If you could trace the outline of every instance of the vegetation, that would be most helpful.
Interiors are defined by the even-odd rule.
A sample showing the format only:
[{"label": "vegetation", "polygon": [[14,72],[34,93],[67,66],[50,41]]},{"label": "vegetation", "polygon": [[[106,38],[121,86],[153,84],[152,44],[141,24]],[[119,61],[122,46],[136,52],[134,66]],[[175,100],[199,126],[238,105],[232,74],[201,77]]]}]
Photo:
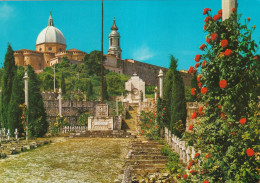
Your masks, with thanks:
[{"label": "vegetation", "polygon": [[260,57],[256,52],[258,47],[254,40],[250,38],[256,26],[249,27],[250,22],[250,18],[245,19],[245,24],[239,23],[241,15],[236,14],[236,9],[233,9],[233,13],[229,19],[221,22],[222,10],[216,15],[212,17],[207,7],[204,11],[207,15],[205,29],[207,33],[206,44],[201,45],[200,49],[206,52],[202,55],[198,55],[194,58],[201,68],[201,79],[202,86],[200,93],[203,102],[205,106],[200,108],[194,115],[199,122],[189,128],[193,133],[192,137],[195,147],[202,150],[202,154],[196,154],[194,162],[190,163],[190,172],[182,177],[187,182],[199,181],[218,182],[258,182],[259,176],[257,169],[259,166],[259,155],[256,154],[259,152],[259,116],[256,115],[258,109],[257,104],[258,100],[255,92],[256,88],[259,83],[259,61]]},{"label": "vegetation", "polygon": [[184,84],[182,78],[180,74],[177,70],[177,60],[172,56],[170,58],[171,60],[171,64],[166,76],[164,87],[164,98],[166,101],[166,109],[168,118],[170,122],[167,126],[173,133],[179,137],[181,137],[185,129],[187,113],[186,108],[186,104],[185,93]]},{"label": "vegetation", "polygon": [[2,122],[1,127],[7,129],[8,127],[8,119],[9,121],[8,111],[11,98],[12,89],[13,85],[13,80],[16,72],[16,68],[14,59],[13,50],[10,44],[9,43],[7,50],[7,52],[5,56],[4,65],[3,75],[2,78],[3,82],[1,96],[1,120]]},{"label": "vegetation", "polygon": [[154,139],[155,140],[159,139],[159,127],[156,120],[155,115],[156,117],[155,113],[151,112],[152,111],[148,112],[142,111],[141,114],[141,119],[140,117],[141,123],[141,134],[144,135],[150,139]]}]

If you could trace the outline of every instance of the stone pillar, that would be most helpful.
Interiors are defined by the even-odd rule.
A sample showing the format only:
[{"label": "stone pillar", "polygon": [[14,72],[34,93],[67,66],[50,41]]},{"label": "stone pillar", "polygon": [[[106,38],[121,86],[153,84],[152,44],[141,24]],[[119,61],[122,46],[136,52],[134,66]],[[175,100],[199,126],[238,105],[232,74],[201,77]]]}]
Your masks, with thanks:
[{"label": "stone pillar", "polygon": [[223,21],[229,18],[230,16],[233,12],[232,10],[233,8],[237,8],[237,0],[222,0],[222,19]]},{"label": "stone pillar", "polygon": [[158,77],[159,77],[159,86],[160,98],[163,98],[163,77],[164,75],[162,69],[160,69]]},{"label": "stone pillar", "polygon": [[59,89],[58,95],[59,103],[59,114],[61,117],[62,113],[62,91],[60,87]]},{"label": "stone pillar", "polygon": [[116,100],[116,114],[118,117],[118,100]]},{"label": "stone pillar", "polygon": [[14,134],[15,134],[15,138],[17,141],[18,137],[18,131],[16,127]]},{"label": "stone pillar", "polygon": [[[28,82],[29,78],[26,70],[24,77],[25,89],[25,105],[27,109],[29,108],[28,95]],[[27,118],[26,116],[27,120],[26,131],[26,141],[28,141],[28,127],[29,119],[27,114]]]},{"label": "stone pillar", "polygon": [[157,98],[157,87],[155,87],[154,92],[155,98],[154,96],[156,102]]}]

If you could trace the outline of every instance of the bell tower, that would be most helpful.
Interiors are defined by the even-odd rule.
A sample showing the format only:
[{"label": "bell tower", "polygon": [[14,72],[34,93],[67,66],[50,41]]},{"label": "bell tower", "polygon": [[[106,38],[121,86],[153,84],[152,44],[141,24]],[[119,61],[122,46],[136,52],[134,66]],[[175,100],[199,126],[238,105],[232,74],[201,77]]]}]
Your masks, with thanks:
[{"label": "bell tower", "polygon": [[120,47],[120,34],[117,32],[118,28],[116,25],[116,22],[114,17],[112,28],[111,26],[111,33],[109,35],[109,47],[108,54],[111,55],[115,55],[116,57],[121,59],[121,53],[122,51]]}]

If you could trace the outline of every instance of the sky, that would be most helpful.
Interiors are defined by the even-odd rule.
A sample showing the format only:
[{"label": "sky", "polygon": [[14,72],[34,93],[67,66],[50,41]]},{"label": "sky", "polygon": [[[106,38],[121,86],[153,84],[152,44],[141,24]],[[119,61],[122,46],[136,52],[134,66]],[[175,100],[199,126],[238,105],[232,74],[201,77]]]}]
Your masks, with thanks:
[{"label": "sky", "polygon": [[[164,67],[169,67],[169,55],[171,54],[178,59],[178,70],[187,70],[190,66],[195,64],[194,58],[196,54],[202,54],[198,47],[204,43],[206,34],[203,30],[205,16],[202,13],[204,8],[211,8],[214,15],[221,7],[221,0],[108,0],[104,0],[104,53],[107,53],[108,47],[108,37],[113,22],[113,18],[115,17],[121,38],[122,59],[132,59]],[[65,37],[67,45],[67,49],[75,48],[89,53],[94,50],[101,50],[101,1],[89,0],[91,1],[0,1],[0,65],[2,65],[9,41],[14,50],[25,49],[30,49],[35,50],[35,45],[38,34],[47,26],[49,14],[51,10],[55,27],[61,30]],[[242,19],[249,17],[251,18],[250,26],[256,25],[256,30],[253,35],[253,39],[260,42],[260,0],[242,0],[238,0],[238,12],[243,14]]]}]

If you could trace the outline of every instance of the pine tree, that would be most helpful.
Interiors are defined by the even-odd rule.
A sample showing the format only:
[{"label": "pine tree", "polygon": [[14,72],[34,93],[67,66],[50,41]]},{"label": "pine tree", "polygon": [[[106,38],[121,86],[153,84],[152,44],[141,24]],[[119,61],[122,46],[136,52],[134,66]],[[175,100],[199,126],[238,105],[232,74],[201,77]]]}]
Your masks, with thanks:
[{"label": "pine tree", "polygon": [[44,135],[47,131],[49,126],[47,121],[46,118],[46,112],[44,106],[43,99],[40,91],[39,82],[35,73],[33,69],[30,65],[28,65],[27,72],[28,72],[29,80],[29,102],[28,106],[29,110],[29,120],[28,124],[31,138],[32,137],[40,137]]},{"label": "pine tree", "polygon": [[13,79],[15,75],[16,69],[13,52],[13,50],[10,44],[8,46],[7,52],[5,56],[4,67],[3,77],[3,81],[1,97],[1,114],[2,124],[2,128],[7,128],[8,126],[8,107],[10,102],[12,90],[13,83]]},{"label": "pine tree", "polygon": [[186,121],[187,113],[186,106],[185,91],[184,84],[183,80],[179,71],[177,71],[177,59],[175,59],[172,55],[170,56],[173,74],[172,82],[171,97],[170,109],[171,113],[170,124],[170,129],[172,129],[172,132],[178,136],[181,137],[183,133],[185,130]]},{"label": "pine tree", "polygon": [[17,128],[19,133],[22,133],[24,129],[23,128],[22,122],[21,119],[22,113],[22,109],[18,107],[20,105],[24,103],[24,92],[23,87],[24,89],[24,83],[23,79],[24,75],[24,71],[23,67],[18,67],[17,71],[14,78],[13,83],[11,98],[10,103],[8,109],[8,129],[10,129],[10,133],[13,134],[14,134],[15,128]]}]

